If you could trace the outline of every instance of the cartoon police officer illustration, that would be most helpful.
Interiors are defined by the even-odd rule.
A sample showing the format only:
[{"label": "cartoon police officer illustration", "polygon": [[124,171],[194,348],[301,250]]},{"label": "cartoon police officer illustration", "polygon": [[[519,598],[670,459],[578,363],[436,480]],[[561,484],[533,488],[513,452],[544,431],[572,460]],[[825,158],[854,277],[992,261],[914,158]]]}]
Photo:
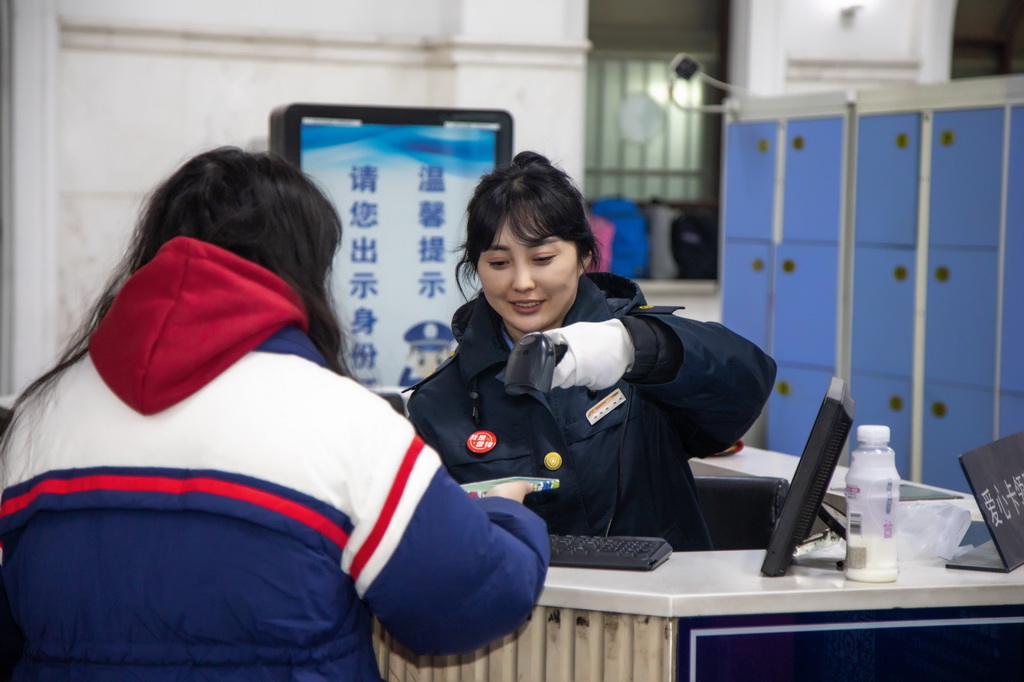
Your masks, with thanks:
[{"label": "cartoon police officer illustration", "polygon": [[403,338],[409,346],[409,351],[406,357],[406,363],[399,381],[401,387],[411,386],[429,375],[449,354],[455,339],[448,325],[432,320],[427,320],[415,324],[406,331]]}]

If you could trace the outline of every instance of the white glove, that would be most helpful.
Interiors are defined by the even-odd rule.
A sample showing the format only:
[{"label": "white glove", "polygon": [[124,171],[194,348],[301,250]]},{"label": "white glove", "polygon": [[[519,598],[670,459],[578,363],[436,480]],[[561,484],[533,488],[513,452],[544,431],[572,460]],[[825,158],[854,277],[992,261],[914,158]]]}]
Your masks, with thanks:
[{"label": "white glove", "polygon": [[620,320],[613,319],[601,323],[581,322],[543,333],[555,344],[565,344],[567,348],[565,355],[554,369],[552,387],[568,388],[574,386],[585,386],[595,391],[612,386],[631,369],[635,359],[635,350],[632,338]]}]

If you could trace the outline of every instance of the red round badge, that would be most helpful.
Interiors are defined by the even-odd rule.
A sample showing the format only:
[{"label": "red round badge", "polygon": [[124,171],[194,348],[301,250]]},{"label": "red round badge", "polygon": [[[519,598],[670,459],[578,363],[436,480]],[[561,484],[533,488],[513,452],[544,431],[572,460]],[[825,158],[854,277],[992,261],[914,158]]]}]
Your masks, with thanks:
[{"label": "red round badge", "polygon": [[467,446],[472,452],[480,454],[485,453],[493,449],[496,444],[496,437],[492,432],[484,430],[480,430],[471,434],[467,440]]}]

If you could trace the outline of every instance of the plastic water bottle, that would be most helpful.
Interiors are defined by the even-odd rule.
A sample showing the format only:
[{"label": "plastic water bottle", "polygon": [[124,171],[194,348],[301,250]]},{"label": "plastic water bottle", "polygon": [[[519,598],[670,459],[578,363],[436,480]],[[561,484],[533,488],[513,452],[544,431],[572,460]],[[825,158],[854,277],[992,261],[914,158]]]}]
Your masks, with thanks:
[{"label": "plastic water bottle", "polygon": [[894,582],[898,575],[897,519],[901,480],[895,465],[895,453],[889,446],[890,430],[888,426],[862,425],[857,428],[858,447],[851,453],[851,463],[846,478],[845,494],[847,507],[847,553],[845,563],[845,574],[848,579],[867,582]]}]

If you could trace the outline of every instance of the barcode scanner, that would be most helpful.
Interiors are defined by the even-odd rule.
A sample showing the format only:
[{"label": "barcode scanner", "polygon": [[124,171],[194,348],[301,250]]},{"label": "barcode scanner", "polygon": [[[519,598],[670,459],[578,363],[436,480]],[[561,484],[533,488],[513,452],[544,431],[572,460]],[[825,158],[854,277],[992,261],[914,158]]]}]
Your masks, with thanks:
[{"label": "barcode scanner", "polygon": [[549,337],[540,332],[533,332],[525,335],[517,342],[511,351],[505,372],[504,382],[506,393],[514,395],[523,394],[530,390],[537,390],[545,393],[551,391],[554,368],[564,355],[567,349],[565,344],[554,344]]}]

